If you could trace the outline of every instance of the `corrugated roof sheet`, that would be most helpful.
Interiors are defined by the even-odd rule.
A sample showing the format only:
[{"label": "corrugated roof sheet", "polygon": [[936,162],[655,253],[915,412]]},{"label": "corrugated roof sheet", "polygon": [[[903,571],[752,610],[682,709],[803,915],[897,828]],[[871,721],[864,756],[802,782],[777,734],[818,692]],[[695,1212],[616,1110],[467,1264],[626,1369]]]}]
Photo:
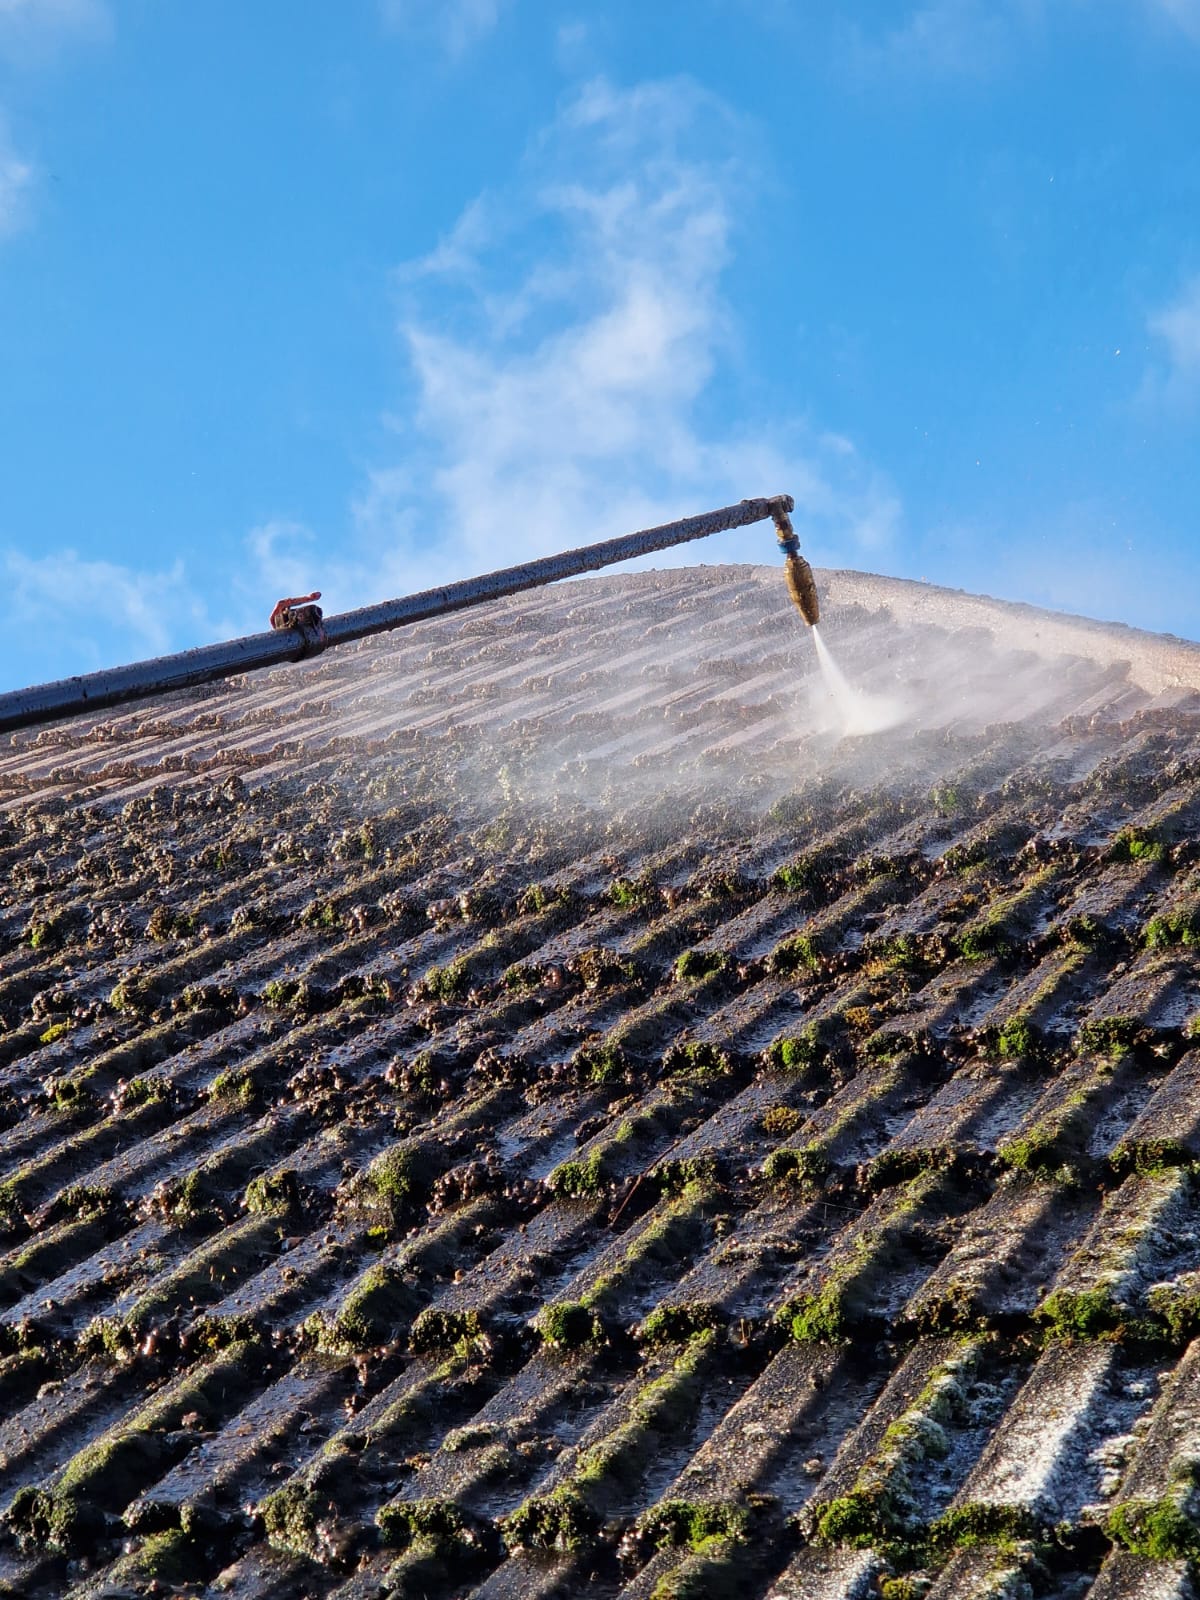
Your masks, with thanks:
[{"label": "corrugated roof sheet", "polygon": [[0,1395],[0,1590],[28,1596],[207,1593],[231,1596],[537,1595],[829,1597],[1185,1596],[1199,1548],[1200,1044],[1197,647],[882,580],[826,574],[826,636],[852,680],[902,720],[871,738],[845,738],[776,571],[720,568],[587,581],[419,627],[296,667],[15,738],[0,756]]}]

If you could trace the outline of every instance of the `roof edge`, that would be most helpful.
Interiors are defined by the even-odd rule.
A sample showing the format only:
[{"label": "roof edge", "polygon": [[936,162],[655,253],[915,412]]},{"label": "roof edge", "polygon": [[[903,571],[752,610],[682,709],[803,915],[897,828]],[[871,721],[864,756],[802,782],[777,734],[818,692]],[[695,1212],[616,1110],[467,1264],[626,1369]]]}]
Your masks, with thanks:
[{"label": "roof edge", "polygon": [[903,619],[941,627],[984,627],[1015,647],[1025,647],[1047,657],[1084,654],[1102,662],[1125,666],[1132,681],[1151,694],[1181,688],[1200,690],[1200,643],[1119,623],[1098,620],[909,579],[885,577],[848,569],[817,569],[816,576],[828,604],[856,604],[868,608],[884,607]]}]

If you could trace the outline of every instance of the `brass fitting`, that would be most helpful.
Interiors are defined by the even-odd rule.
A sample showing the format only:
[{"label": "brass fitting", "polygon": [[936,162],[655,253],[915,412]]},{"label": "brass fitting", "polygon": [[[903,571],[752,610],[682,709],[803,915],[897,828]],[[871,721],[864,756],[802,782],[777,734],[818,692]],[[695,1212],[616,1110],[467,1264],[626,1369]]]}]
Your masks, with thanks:
[{"label": "brass fitting", "polygon": [[778,541],[785,558],[785,580],[789,594],[808,626],[816,626],[820,617],[820,606],[814,577],[810,564],[799,552],[799,543],[788,515],[790,501],[784,506],[785,497],[781,497],[781,503],[771,509],[777,532]]},{"label": "brass fitting", "polygon": [[808,626],[816,626],[820,617],[819,601],[814,576],[810,565],[804,557],[795,553],[789,553],[785,560],[785,580],[789,594]]}]

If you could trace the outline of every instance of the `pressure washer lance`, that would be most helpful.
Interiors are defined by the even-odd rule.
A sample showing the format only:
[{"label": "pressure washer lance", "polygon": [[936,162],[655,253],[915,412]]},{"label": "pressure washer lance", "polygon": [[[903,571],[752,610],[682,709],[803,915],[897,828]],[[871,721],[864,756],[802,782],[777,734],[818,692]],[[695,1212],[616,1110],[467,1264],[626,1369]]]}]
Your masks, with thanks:
[{"label": "pressure washer lance", "polygon": [[779,544],[785,558],[785,580],[789,594],[807,624],[814,627],[818,624],[820,615],[819,601],[814,577],[810,564],[799,552],[799,543],[786,510],[777,507],[772,513]]},{"label": "pressure washer lance", "polygon": [[469,607],[769,518],[774,522],[785,558],[787,589],[808,624],[817,623],[819,607],[811,568],[800,555],[788,513],[794,509],[790,495],[753,499],[473,578],[329,617],[315,603],[320,593],[283,599],[275,606],[268,631],[151,660],[0,694],[0,733],[50,722],[317,655],[328,648]]}]

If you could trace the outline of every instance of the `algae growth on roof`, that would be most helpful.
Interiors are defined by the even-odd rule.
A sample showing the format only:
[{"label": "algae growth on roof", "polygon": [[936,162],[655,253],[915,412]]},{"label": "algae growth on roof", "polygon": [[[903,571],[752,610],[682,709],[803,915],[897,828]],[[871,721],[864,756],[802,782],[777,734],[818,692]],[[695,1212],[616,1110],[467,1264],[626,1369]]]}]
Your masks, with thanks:
[{"label": "algae growth on roof", "polygon": [[1191,1594],[1200,1474],[1200,971],[1200,651],[1173,642],[882,580],[825,574],[825,636],[880,732],[848,738],[776,571],[720,568],[591,580],[430,623],[292,668],[13,738],[0,754],[0,1591],[32,1597],[186,1593],[246,1597],[755,1596],[772,1600],[1042,1595],[1137,1600]]}]

